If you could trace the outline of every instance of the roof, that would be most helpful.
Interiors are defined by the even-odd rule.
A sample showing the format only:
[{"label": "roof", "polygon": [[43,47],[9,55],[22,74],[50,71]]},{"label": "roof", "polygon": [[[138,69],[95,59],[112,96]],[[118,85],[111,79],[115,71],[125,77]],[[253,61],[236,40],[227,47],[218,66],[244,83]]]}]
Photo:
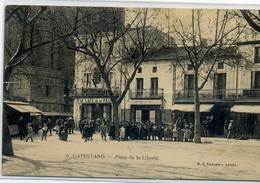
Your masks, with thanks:
[{"label": "roof", "polygon": [[[145,60],[146,61],[150,61],[157,60],[155,61],[166,60],[185,60],[189,59],[187,52],[184,47],[163,47],[159,49],[151,52],[148,54]],[[236,46],[232,46],[234,47],[229,47],[225,49],[224,48],[220,50],[224,53],[222,54],[220,54],[219,57],[226,57],[224,58],[230,57],[230,58],[238,56],[236,52]],[[217,53],[213,50],[217,50],[213,48],[211,50],[206,56],[210,57]],[[201,51],[202,52],[198,55],[203,55],[204,57],[204,53],[208,50],[206,46],[205,49]]]}]

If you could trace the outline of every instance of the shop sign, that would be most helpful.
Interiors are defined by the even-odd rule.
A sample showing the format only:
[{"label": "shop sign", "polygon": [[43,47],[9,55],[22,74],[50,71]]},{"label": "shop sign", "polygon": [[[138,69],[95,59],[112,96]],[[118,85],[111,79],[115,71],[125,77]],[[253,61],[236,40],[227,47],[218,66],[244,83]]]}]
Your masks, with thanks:
[{"label": "shop sign", "polygon": [[80,104],[81,103],[84,103],[95,104],[93,103],[98,104],[111,103],[111,100],[108,98],[83,98],[79,99]]}]

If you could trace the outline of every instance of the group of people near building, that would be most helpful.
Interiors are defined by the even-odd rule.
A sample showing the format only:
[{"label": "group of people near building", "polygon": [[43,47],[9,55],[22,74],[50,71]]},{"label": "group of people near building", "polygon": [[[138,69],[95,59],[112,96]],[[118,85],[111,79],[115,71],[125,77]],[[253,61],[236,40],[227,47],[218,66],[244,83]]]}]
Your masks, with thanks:
[{"label": "group of people near building", "polygon": [[67,141],[69,133],[70,134],[74,134],[75,124],[73,117],[67,117],[65,118],[59,117],[54,123],[51,118],[45,118],[39,123],[40,122],[36,123],[39,124],[36,126],[32,123],[27,123],[24,120],[23,116],[20,116],[17,123],[18,127],[20,140],[24,140],[26,136],[26,143],[30,138],[32,143],[33,141],[33,134],[38,134],[38,131],[42,131],[41,141],[42,140],[46,140],[47,138],[48,132],[51,137],[54,130],[59,137],[58,139],[62,141]]},{"label": "group of people near building", "polygon": [[159,124],[147,122],[131,122],[127,121],[119,123],[118,130],[118,137],[116,140],[116,127],[114,122],[109,119],[105,119],[97,118],[96,120],[83,118],[79,123],[79,129],[82,135],[82,139],[86,142],[93,139],[93,134],[100,132],[102,140],[107,141],[107,134],[110,140],[126,141],[127,140],[153,140],[176,141],[186,141],[192,142],[194,137],[194,128],[192,123],[184,124],[184,120],[180,120],[174,125],[173,123],[165,124]]},{"label": "group of people near building", "polygon": [[[193,122],[187,122],[184,117],[179,117],[174,124],[172,123],[165,124],[151,123],[149,121],[143,122],[124,121],[118,124],[118,131],[116,136],[116,127],[115,123],[108,118],[106,119],[98,118],[95,120],[91,119],[91,120],[84,118],[79,121],[78,128],[85,142],[92,140],[95,133],[100,133],[102,140],[107,141],[107,135],[110,140],[126,141],[129,140],[143,140],[178,141],[193,142],[194,136],[194,129]],[[38,128],[37,133],[40,129],[42,132],[41,140],[46,140],[48,133],[51,137],[54,130],[58,136],[58,139],[62,141],[68,141],[68,134],[73,134],[75,129],[75,122],[73,117],[67,117],[65,118],[59,117],[54,123],[51,118],[44,118]],[[33,134],[35,134],[35,126],[31,123],[25,123],[22,116],[20,116],[17,123],[18,125],[20,141],[21,140],[25,139],[26,143],[30,138],[33,143]],[[224,137],[229,139],[230,138],[234,138],[233,134],[234,122],[232,119],[226,119],[224,125]],[[202,126],[202,130],[204,137],[209,137],[209,129],[213,119],[210,115],[201,122]],[[243,134],[238,137],[243,140],[248,138],[246,135]]]}]

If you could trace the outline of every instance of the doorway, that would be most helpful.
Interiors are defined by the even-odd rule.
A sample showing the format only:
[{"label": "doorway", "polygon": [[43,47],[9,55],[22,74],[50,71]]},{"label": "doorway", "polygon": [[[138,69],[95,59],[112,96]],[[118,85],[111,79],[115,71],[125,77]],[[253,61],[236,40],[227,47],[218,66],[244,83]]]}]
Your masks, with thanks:
[{"label": "doorway", "polygon": [[150,121],[150,110],[142,110],[142,114],[141,118],[142,122],[147,123],[145,122]]}]

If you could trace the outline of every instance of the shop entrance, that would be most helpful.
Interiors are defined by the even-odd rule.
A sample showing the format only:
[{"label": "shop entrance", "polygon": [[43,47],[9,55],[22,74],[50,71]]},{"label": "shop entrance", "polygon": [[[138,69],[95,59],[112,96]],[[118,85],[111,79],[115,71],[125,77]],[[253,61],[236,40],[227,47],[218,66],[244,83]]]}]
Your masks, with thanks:
[{"label": "shop entrance", "polygon": [[150,111],[148,110],[142,110],[142,114],[141,118],[142,122],[145,122],[150,121]]},{"label": "shop entrance", "polygon": [[92,119],[103,118],[103,105],[93,105],[92,110]]}]

